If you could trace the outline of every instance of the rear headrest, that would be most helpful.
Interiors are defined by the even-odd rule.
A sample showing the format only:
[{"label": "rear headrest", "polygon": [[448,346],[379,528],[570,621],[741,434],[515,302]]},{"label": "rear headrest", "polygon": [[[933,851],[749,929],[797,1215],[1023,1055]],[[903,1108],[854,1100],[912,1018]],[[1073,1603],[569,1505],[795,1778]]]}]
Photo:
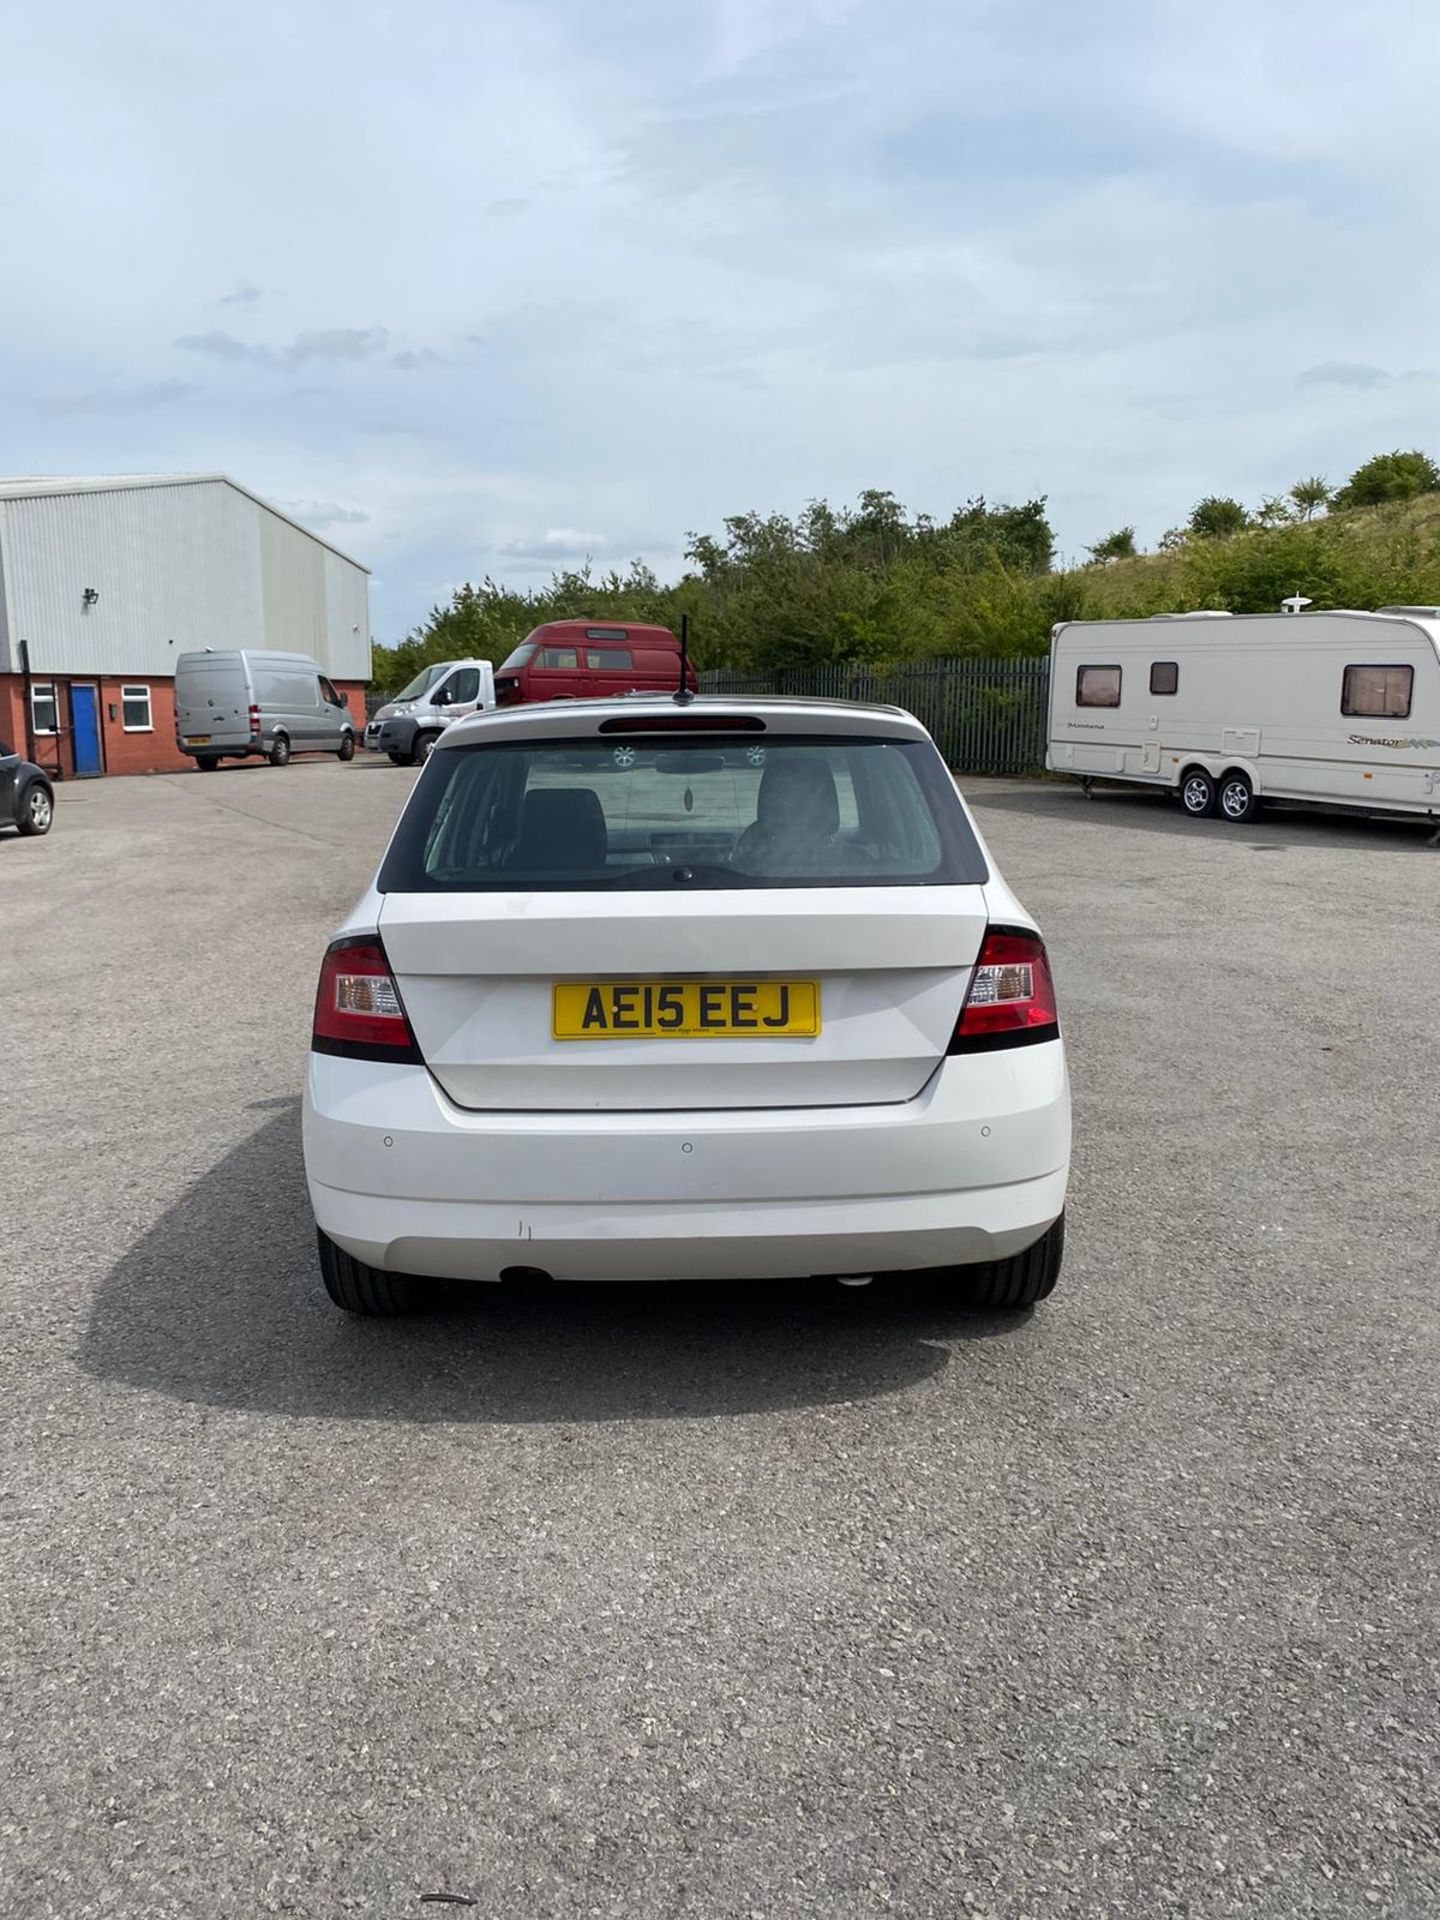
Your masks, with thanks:
[{"label": "rear headrest", "polygon": [[787,838],[828,838],[839,830],[840,814],[837,791],[830,767],[818,754],[790,759],[777,759],[768,765],[762,778],[757,803],[757,823],[770,834]]},{"label": "rear headrest", "polygon": [[590,788],[534,789],[524,796],[516,846],[508,864],[525,871],[589,872],[604,866],[608,850],[608,836],[603,808],[596,793]]}]

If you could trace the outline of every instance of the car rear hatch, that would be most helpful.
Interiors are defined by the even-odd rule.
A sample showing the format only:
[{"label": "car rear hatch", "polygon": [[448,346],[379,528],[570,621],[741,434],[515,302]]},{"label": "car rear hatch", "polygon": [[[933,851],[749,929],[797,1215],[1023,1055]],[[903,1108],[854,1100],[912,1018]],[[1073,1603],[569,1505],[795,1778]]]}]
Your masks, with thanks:
[{"label": "car rear hatch", "polygon": [[[462,1108],[518,1110],[633,1110],[800,1106],[896,1102],[916,1096],[946,1052],[987,923],[982,887],[855,894],[639,894],[596,902],[593,896],[506,894],[436,903],[433,896],[387,895],[380,917],[382,939],[421,1051],[444,1091]],[[678,1012],[688,1028],[705,1019],[715,1028],[705,1035],[664,1031]],[[583,1034],[557,1038],[557,1006]],[[810,1010],[810,984],[818,990],[818,1023]],[[762,1023],[783,1019],[792,1030],[777,1033]]]},{"label": "car rear hatch", "polygon": [[756,765],[753,738],[639,744],[632,756],[578,735],[440,751],[416,791],[381,873],[380,933],[422,1055],[448,1097],[467,1110],[562,1111],[757,1108],[897,1103],[918,1095],[945,1054],[987,926],[984,861],[938,754],[911,724],[908,738],[770,736]]},{"label": "car rear hatch", "polygon": [[186,665],[176,680],[176,724],[182,744],[238,746],[248,743],[251,733],[247,686],[237,661],[218,661],[214,664]]}]

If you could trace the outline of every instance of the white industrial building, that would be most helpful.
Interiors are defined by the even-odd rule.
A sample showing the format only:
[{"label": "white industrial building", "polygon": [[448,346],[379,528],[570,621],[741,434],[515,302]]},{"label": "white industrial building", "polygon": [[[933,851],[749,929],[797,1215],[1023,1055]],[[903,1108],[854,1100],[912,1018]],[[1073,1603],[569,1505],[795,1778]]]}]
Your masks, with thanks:
[{"label": "white industrial building", "polygon": [[348,700],[359,726],[364,724],[363,690],[371,671],[367,568],[224,475],[0,479],[0,736],[66,777],[176,769],[193,765],[175,746],[173,665],[178,654],[197,648],[267,648],[311,654]]}]

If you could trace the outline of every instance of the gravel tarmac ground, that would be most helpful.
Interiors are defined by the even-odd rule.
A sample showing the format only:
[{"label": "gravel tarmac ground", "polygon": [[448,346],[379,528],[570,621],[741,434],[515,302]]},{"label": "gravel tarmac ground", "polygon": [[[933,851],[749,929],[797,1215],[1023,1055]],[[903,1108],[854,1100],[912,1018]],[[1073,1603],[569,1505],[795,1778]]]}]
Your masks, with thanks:
[{"label": "gravel tarmac ground", "polygon": [[1048,931],[1071,1051],[1078,1133],[1067,1267],[1054,1299],[1028,1318],[963,1318],[933,1288],[614,1288],[477,1296],[433,1321],[355,1323],[321,1294],[299,1158],[298,1104],[315,971],[325,938],[366,882],[413,773],[366,759],[62,786],[49,840],[0,839],[0,967],[6,1012],[0,1133],[0,1911],[7,1919],[421,1915],[425,1894],[463,1896],[496,1920],[730,1920],[905,1915],[932,1920],[1147,1920],[1440,1914],[1440,1525],[1437,1174],[1440,1149],[1440,857],[1416,825],[1267,814],[1247,827],[1188,822],[1158,797],[1019,782],[963,782],[1002,869]]}]

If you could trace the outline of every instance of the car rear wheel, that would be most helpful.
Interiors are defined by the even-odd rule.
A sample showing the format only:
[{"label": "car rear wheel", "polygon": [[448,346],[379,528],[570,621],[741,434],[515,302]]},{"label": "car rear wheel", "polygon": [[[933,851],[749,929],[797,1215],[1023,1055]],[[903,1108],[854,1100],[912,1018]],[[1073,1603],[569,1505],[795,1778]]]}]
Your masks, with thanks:
[{"label": "car rear wheel", "polygon": [[284,734],[276,734],[268,754],[269,763],[275,767],[285,767],[291,759],[291,749],[289,739]]},{"label": "car rear wheel", "polygon": [[340,761],[345,762],[352,760],[355,753],[355,740],[353,734],[347,732],[342,741],[337,756]]},{"label": "car rear wheel", "polygon": [[1064,1243],[1064,1217],[1063,1213],[1034,1245],[1009,1259],[955,1270],[957,1304],[975,1310],[1017,1310],[1030,1307],[1051,1294],[1061,1271]]},{"label": "car rear wheel", "polygon": [[317,1227],[317,1238],[322,1278],[329,1298],[340,1309],[360,1317],[396,1317],[422,1311],[434,1303],[437,1290],[434,1284],[420,1277],[377,1270],[353,1258]]},{"label": "car rear wheel", "polygon": [[1180,788],[1180,797],[1183,808],[1191,816],[1197,818],[1207,817],[1214,812],[1216,804],[1216,786],[1210,775],[1202,768],[1195,767],[1187,771],[1183,777]]},{"label": "car rear wheel", "polygon": [[20,833],[28,837],[40,836],[48,833],[53,822],[53,801],[48,789],[38,784],[32,786],[22,805],[16,824]]},{"label": "car rear wheel", "polygon": [[1247,777],[1239,771],[1225,774],[1220,784],[1218,796],[1219,812],[1224,819],[1236,824],[1243,824],[1252,819],[1259,810],[1259,802]]}]

